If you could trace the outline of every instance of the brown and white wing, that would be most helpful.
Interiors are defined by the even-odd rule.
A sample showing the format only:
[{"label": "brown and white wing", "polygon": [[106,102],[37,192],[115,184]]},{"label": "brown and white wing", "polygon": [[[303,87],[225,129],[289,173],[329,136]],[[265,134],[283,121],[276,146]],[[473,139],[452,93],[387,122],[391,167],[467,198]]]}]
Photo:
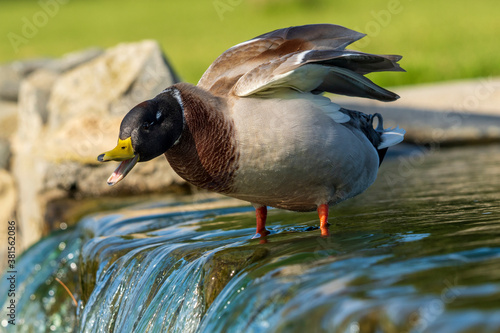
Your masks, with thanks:
[{"label": "brown and white wing", "polygon": [[279,29],[259,36],[230,48],[215,60],[203,75],[198,84],[202,88],[216,94],[224,94],[229,92],[240,77],[257,67],[268,62],[282,58],[294,53],[312,49],[331,49],[342,50],[348,45],[365,35],[338,25],[322,24],[316,24]]},{"label": "brown and white wing", "polygon": [[403,71],[397,63],[402,57],[390,55],[376,55],[344,49],[347,46],[365,35],[338,25],[319,24],[292,27],[273,31],[232,47],[217,58],[200,79],[198,85],[216,95],[224,95],[231,93],[241,97],[257,94],[270,94],[283,88],[315,93],[329,92],[347,95],[371,98],[387,101],[398,99],[396,94],[382,88],[362,75],[377,71]]}]

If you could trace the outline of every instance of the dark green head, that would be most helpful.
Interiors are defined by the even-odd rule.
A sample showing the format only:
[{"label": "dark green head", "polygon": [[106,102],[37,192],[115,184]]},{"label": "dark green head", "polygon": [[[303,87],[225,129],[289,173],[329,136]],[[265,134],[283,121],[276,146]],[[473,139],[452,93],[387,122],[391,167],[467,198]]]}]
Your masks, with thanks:
[{"label": "dark green head", "polygon": [[136,154],[139,154],[139,162],[144,162],[152,159],[166,152],[180,138],[183,128],[183,112],[180,97],[176,98],[175,94],[179,94],[177,90],[174,92],[171,90],[162,93],[153,99],[141,103],[128,112],[121,123],[119,137],[120,140],[125,140],[130,137],[132,146]]},{"label": "dark green head", "polygon": [[175,88],[168,88],[153,99],[140,103],[128,112],[121,123],[118,144],[114,149],[98,156],[99,161],[104,162],[113,160],[122,162],[115,172],[108,180],[108,184],[113,185],[125,177],[137,162],[143,162],[148,161],[164,153],[176,143],[180,138],[182,134],[184,124],[183,113],[183,106],[179,90]]}]

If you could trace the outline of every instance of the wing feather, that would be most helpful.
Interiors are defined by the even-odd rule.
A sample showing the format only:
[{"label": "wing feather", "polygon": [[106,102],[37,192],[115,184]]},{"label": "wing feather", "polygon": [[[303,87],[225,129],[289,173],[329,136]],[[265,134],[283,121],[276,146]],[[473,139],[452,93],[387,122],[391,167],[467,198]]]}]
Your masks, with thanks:
[{"label": "wing feather", "polygon": [[349,50],[344,50],[346,46],[366,35],[337,25],[319,24],[286,28],[273,31],[232,47],[221,55],[202,76],[198,85],[216,95],[233,94],[242,97],[258,94],[270,94],[287,88],[305,92],[319,93],[326,92],[391,101],[399,98],[397,95],[377,85],[363,75],[371,72],[386,71],[404,71],[397,62],[402,58],[396,55],[378,55]]}]

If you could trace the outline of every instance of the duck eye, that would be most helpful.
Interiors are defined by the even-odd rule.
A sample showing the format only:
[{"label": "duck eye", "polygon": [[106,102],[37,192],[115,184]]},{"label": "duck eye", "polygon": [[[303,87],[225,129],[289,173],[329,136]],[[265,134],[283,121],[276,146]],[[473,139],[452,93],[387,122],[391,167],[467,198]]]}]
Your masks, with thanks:
[{"label": "duck eye", "polygon": [[144,123],[143,123],[142,127],[144,130],[148,130],[153,123],[153,122],[150,123],[146,122]]}]

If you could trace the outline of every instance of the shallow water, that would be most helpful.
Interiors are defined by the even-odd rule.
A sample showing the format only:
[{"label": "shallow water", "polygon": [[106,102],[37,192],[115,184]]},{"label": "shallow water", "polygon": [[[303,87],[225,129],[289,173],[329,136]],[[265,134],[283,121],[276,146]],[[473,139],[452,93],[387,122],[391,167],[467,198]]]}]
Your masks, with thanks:
[{"label": "shallow water", "polygon": [[[331,209],[331,237],[321,238],[316,214],[270,210],[268,218],[271,233],[267,243],[251,239],[255,226],[253,208],[246,206],[235,206],[232,200],[211,198],[199,201],[191,212],[193,198],[152,202],[117,211],[92,215],[82,220],[74,230],[58,233],[40,242],[22,257],[19,264],[19,287],[22,291],[17,314],[19,331],[28,332],[63,331],[97,332],[363,332],[500,332],[500,145],[424,150],[416,148],[384,162],[376,184],[359,196]],[[61,286],[54,281],[55,276],[59,277],[76,296],[80,304],[76,308]],[[7,300],[3,292],[0,299],[3,308]],[[0,287],[4,290],[6,281],[2,278]]]}]

